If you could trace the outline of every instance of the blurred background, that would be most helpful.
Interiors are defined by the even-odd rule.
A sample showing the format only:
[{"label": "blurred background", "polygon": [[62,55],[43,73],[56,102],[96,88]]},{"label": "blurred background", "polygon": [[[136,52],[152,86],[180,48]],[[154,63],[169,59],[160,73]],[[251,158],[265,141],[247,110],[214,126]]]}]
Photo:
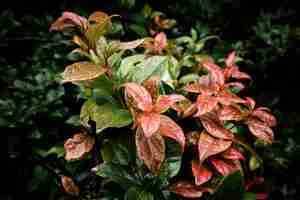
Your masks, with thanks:
[{"label": "blurred background", "polygon": [[[270,177],[271,189],[270,199],[281,199],[285,200],[300,199],[300,179],[298,166],[300,153],[300,102],[298,81],[300,73],[300,16],[296,1],[283,0],[263,1],[237,0],[166,0],[162,1],[152,0],[50,0],[37,1],[11,0],[1,4],[0,19],[0,114],[0,130],[3,142],[0,146],[0,163],[5,166],[1,170],[1,174],[3,185],[0,192],[0,199],[23,199],[26,195],[33,199],[56,199],[60,190],[54,177],[34,149],[42,147],[48,149],[67,138],[65,131],[68,127],[66,121],[73,113],[78,113],[81,103],[77,96],[77,91],[71,86],[64,86],[58,83],[58,74],[62,72],[68,62],[68,53],[73,47],[67,35],[48,31],[52,22],[66,10],[75,12],[85,16],[94,11],[101,10],[111,14],[117,13],[122,16],[121,25],[116,28],[120,37],[131,38],[142,37],[145,31],[145,20],[139,16],[146,3],[154,10],[160,11],[169,18],[176,20],[176,28],[169,31],[174,35],[188,32],[193,28],[205,35],[218,35],[222,41],[216,48],[211,48],[211,54],[216,55],[221,54],[225,55],[231,50],[235,49],[244,60],[242,69],[250,74],[254,79],[254,83],[249,90],[249,95],[253,96],[260,105],[270,107],[278,119],[279,124],[275,131],[275,144],[264,152],[265,159],[271,162],[266,162],[264,167],[266,175]],[[49,157],[47,163],[55,158]]]}]

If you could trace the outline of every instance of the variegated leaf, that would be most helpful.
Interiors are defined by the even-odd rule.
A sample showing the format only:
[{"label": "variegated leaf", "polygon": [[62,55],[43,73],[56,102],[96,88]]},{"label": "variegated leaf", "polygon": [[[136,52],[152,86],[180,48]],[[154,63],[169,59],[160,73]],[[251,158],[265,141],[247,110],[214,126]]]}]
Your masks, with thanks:
[{"label": "variegated leaf", "polygon": [[235,121],[239,121],[243,119],[243,115],[239,108],[238,108],[234,106],[225,106],[221,108],[218,112],[218,116],[219,120],[225,121],[229,121],[231,120]]},{"label": "variegated leaf", "polygon": [[173,184],[169,187],[169,191],[173,192],[174,193],[180,195],[184,197],[191,198],[198,198],[202,196],[204,192],[210,192],[211,194],[212,190],[211,189],[198,186],[194,185],[192,182],[186,181],[179,181]]},{"label": "variegated leaf", "polygon": [[233,163],[228,163],[230,162],[226,163],[225,161],[218,159],[213,159],[209,161],[212,163],[212,164],[216,169],[222,176],[226,176],[238,170],[239,168]]},{"label": "variegated leaf", "polygon": [[253,118],[249,118],[246,122],[251,133],[257,137],[258,138],[266,142],[267,143],[272,144],[274,135],[272,129],[264,123],[258,120]]},{"label": "variegated leaf", "polygon": [[225,152],[224,151],[223,158],[231,160],[245,160],[245,157],[243,155],[237,148],[232,147],[230,148]]},{"label": "variegated leaf", "polygon": [[256,109],[250,114],[253,116],[259,119],[263,122],[268,126],[271,127],[276,126],[277,122],[276,118],[271,114],[259,108],[257,109]]},{"label": "variegated leaf", "polygon": [[72,12],[63,12],[62,16],[57,19],[51,26],[50,29],[50,31],[56,30],[57,31],[61,31],[67,28],[76,27],[78,27],[82,29],[83,31],[87,29],[88,24],[87,23],[87,19]]},{"label": "variegated leaf", "polygon": [[165,112],[167,110],[178,102],[186,100],[186,98],[184,96],[176,94],[173,94],[169,95],[163,95],[159,96],[157,102],[156,102],[154,110],[159,113]]},{"label": "variegated leaf", "polygon": [[198,186],[203,184],[210,180],[212,176],[213,175],[211,171],[197,161],[195,160],[193,160],[192,163],[192,171],[195,178],[195,184],[198,185]]},{"label": "variegated leaf", "polygon": [[197,114],[196,112],[195,116],[198,117],[207,113],[211,111],[217,106],[218,100],[217,98],[213,96],[203,95],[198,95],[196,104],[197,106]]},{"label": "variegated leaf", "polygon": [[154,113],[144,113],[140,115],[139,120],[139,121],[141,125],[141,129],[142,127],[145,137],[147,138],[151,137],[153,134],[157,133],[158,130],[160,126],[160,114]]},{"label": "variegated leaf", "polygon": [[208,61],[205,61],[201,63],[204,68],[209,71],[210,75],[211,75],[212,81],[220,85],[224,85],[225,81],[222,69],[217,65],[213,63]]}]

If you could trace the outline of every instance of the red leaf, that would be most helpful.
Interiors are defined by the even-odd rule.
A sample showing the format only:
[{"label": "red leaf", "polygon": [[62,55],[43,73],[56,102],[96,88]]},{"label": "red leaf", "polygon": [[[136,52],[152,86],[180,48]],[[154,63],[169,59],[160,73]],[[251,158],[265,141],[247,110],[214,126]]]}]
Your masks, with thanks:
[{"label": "red leaf", "polygon": [[224,90],[223,90],[218,93],[218,97],[217,97],[219,102],[224,105],[230,105],[238,103],[245,103],[245,100],[244,100],[236,95],[228,91]]},{"label": "red leaf", "polygon": [[68,177],[63,175],[62,177],[61,175],[61,182],[64,189],[67,193],[73,196],[79,196],[80,191],[78,186],[76,185],[72,179],[73,178]]},{"label": "red leaf", "polygon": [[129,105],[129,106],[136,107],[141,110],[146,112],[150,112],[152,109],[152,99],[148,91],[142,86],[135,83],[127,83],[123,86],[125,86],[125,94],[126,100]]},{"label": "red leaf", "polygon": [[66,151],[65,159],[68,160],[72,160],[80,158],[86,153],[90,151],[93,147],[95,142],[95,139],[89,135],[85,133],[78,133],[73,136],[73,137],[68,139],[64,144],[64,147]]},{"label": "red leaf", "polygon": [[276,126],[277,122],[276,118],[271,114],[259,108],[257,109],[256,109],[250,114],[255,117],[256,117],[262,121],[263,122],[270,127]]},{"label": "red leaf", "polygon": [[230,164],[218,159],[214,159],[210,160],[213,165],[216,169],[222,176],[226,176],[236,171],[237,170],[238,170],[237,166],[232,163],[230,163]]},{"label": "red leaf", "polygon": [[213,119],[209,117],[205,116],[201,116],[200,119],[202,123],[202,124],[208,133],[217,138],[229,140],[233,139],[234,135],[231,132],[231,131],[223,127],[223,126],[220,122],[215,119]]},{"label": "red leaf", "polygon": [[273,140],[273,132],[271,128],[269,127],[264,123],[256,119],[250,118],[246,121],[246,123],[251,133],[257,137],[258,138],[266,142],[267,143],[271,144]]},{"label": "red leaf", "polygon": [[161,113],[165,111],[171,107],[176,103],[180,101],[186,100],[186,98],[184,96],[176,94],[172,94],[170,95],[163,95],[159,96],[159,97],[155,105],[155,109],[154,107],[155,112]]},{"label": "red leaf", "polygon": [[140,115],[139,121],[140,123],[144,133],[145,137],[148,138],[150,137],[158,131],[160,124],[160,114],[154,113],[144,113]]},{"label": "red leaf", "polygon": [[213,82],[218,84],[220,85],[224,85],[225,81],[225,80],[222,69],[217,65],[211,62],[207,61],[203,61],[202,64],[203,67],[210,72],[211,76]]},{"label": "red leaf", "polygon": [[218,111],[218,116],[219,120],[226,121],[232,120],[237,121],[239,121],[243,119],[243,116],[241,111],[237,107],[231,106],[225,106]]},{"label": "red leaf", "polygon": [[243,80],[247,79],[252,80],[252,78],[247,73],[239,71],[239,68],[236,66],[229,66],[231,67],[226,67],[223,72],[226,79],[230,78],[231,77],[237,79]]},{"label": "red leaf", "polygon": [[51,25],[50,30],[51,31],[55,30],[56,31],[61,31],[65,29],[65,28],[76,27],[83,28],[81,29],[86,30],[87,28],[87,19],[72,12],[63,12],[63,15],[60,17]]},{"label": "red leaf", "polygon": [[230,147],[232,143],[231,141],[227,141],[220,139],[215,138],[211,136],[204,131],[200,134],[200,135],[198,143],[198,150],[200,163],[201,163],[207,158],[210,156],[220,153],[224,151]]},{"label": "red leaf", "polygon": [[169,187],[169,191],[175,193],[184,197],[191,198],[197,198],[202,196],[203,194],[203,192],[212,192],[211,189],[207,188],[200,187],[195,185],[191,182],[187,181],[178,181]]},{"label": "red leaf", "polygon": [[212,176],[212,172],[202,165],[197,161],[193,160],[192,163],[192,171],[195,178],[195,184],[199,186],[200,185],[201,185],[210,180]]},{"label": "red leaf", "polygon": [[158,76],[153,76],[151,77],[145,81],[144,82],[143,84],[146,89],[150,94],[152,98],[153,101],[156,101],[157,97],[158,99],[159,93],[160,77]]},{"label": "red leaf", "polygon": [[267,200],[268,198],[268,193],[256,193],[256,200]]},{"label": "red leaf", "polygon": [[155,172],[159,171],[160,167],[165,158],[165,146],[164,139],[158,134],[153,134],[150,138],[146,138],[141,128],[138,128],[136,132],[136,140],[137,152],[139,159],[141,159],[145,164],[148,168],[150,171]]},{"label": "red leaf", "polygon": [[161,32],[155,36],[154,41],[153,51],[156,53],[161,54],[164,49],[166,48],[167,44],[167,38],[165,33]]},{"label": "red leaf", "polygon": [[249,108],[249,109],[253,110],[254,109],[256,104],[255,100],[250,97],[246,97],[245,100],[245,102],[244,102]]},{"label": "red leaf", "polygon": [[264,177],[260,176],[256,176],[253,180],[249,181],[245,186],[245,190],[248,191],[250,191],[255,185],[259,185],[263,183],[264,181]]},{"label": "red leaf", "polygon": [[225,61],[227,67],[235,65],[234,64],[234,63],[236,55],[235,51],[234,51],[230,53]]},{"label": "red leaf", "polygon": [[196,104],[197,106],[197,110],[198,110],[196,114],[194,115],[198,117],[207,113],[213,110],[217,105],[218,101],[216,97],[212,96],[202,95],[198,95]]},{"label": "red leaf", "polygon": [[223,158],[231,160],[245,160],[245,158],[239,150],[235,148],[232,147],[230,148],[225,152],[224,151]]},{"label": "red leaf", "polygon": [[170,118],[164,115],[160,115],[160,122],[159,133],[163,136],[169,137],[175,140],[181,145],[182,151],[182,152],[184,151],[185,143],[185,136],[180,126],[179,126]]}]

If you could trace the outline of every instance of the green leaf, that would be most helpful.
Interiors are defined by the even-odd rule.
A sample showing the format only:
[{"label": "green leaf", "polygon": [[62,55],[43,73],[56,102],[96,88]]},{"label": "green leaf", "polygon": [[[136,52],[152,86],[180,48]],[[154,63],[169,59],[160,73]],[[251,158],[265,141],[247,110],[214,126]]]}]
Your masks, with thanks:
[{"label": "green leaf", "polygon": [[125,189],[137,184],[137,182],[132,175],[128,173],[129,169],[125,168],[120,165],[115,164],[111,162],[103,162],[99,167],[96,173],[99,176],[110,179],[110,180],[115,182]]},{"label": "green leaf", "polygon": [[90,119],[96,123],[96,133],[99,133],[105,129],[109,127],[114,127],[118,128],[126,126],[132,123],[132,119],[131,116],[127,110],[119,108],[119,107],[111,103],[106,103],[102,105],[99,106],[95,101],[90,99],[85,102],[81,109],[80,115],[80,119],[83,126],[89,127],[88,123]]},{"label": "green leaf", "polygon": [[180,84],[187,84],[191,82],[195,82],[199,79],[199,75],[195,73],[192,73],[188,74],[184,76],[181,77],[179,81]]},{"label": "green leaf", "polygon": [[254,193],[247,192],[245,193],[244,193],[241,199],[242,200],[256,200],[256,194]]},{"label": "green leaf", "polygon": [[56,145],[51,148],[47,151],[46,151],[42,149],[40,149],[34,148],[33,151],[43,157],[46,157],[52,154],[56,154],[57,156],[57,158],[63,157],[65,153],[65,150],[62,144],[57,144],[59,145]]},{"label": "green leaf", "polygon": [[130,29],[134,32],[141,37],[145,37],[149,34],[148,33],[145,27],[143,26],[142,26],[135,24],[131,24],[130,26],[129,24],[129,29]]},{"label": "green leaf", "polygon": [[129,77],[130,72],[134,71],[136,67],[136,64],[140,63],[147,58],[146,57],[146,56],[142,54],[139,54],[131,56],[124,58],[121,62],[120,67],[117,72],[118,79],[121,80],[123,81],[121,82],[126,82],[123,80],[128,78],[126,77]]},{"label": "green leaf", "polygon": [[132,187],[128,189],[125,194],[125,198],[123,199],[128,200],[154,200],[154,197],[152,193],[148,192],[136,187]]},{"label": "green leaf", "polygon": [[223,178],[221,186],[217,188],[214,194],[212,199],[215,200],[223,200],[225,196],[227,199],[234,200],[241,200],[242,194],[244,193],[244,189],[243,184],[244,186],[244,180],[242,175],[240,171],[235,172]]}]

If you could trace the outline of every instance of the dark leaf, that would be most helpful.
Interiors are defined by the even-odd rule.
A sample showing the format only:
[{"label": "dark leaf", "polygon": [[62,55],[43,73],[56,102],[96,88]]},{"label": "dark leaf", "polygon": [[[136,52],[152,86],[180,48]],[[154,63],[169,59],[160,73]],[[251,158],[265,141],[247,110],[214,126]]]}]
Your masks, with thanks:
[{"label": "dark leaf", "polygon": [[225,161],[218,159],[213,159],[211,160],[210,160],[213,165],[216,169],[222,176],[226,176],[238,170],[237,166],[235,164],[231,163],[226,163]]},{"label": "dark leaf", "polygon": [[61,175],[61,182],[63,187],[67,194],[68,193],[70,195],[75,196],[79,196],[80,191],[78,186],[74,183],[73,179],[69,177],[63,175],[62,177]]},{"label": "dark leaf", "polygon": [[192,163],[192,171],[195,178],[195,184],[199,186],[210,180],[212,176],[212,172],[204,166],[197,161],[195,160],[193,160]]},{"label": "dark leaf", "polygon": [[171,192],[175,193],[184,197],[191,198],[198,198],[202,196],[204,192],[212,192],[211,189],[207,188],[205,188],[198,186],[194,185],[192,182],[184,181],[179,181],[170,186],[169,189]]}]

